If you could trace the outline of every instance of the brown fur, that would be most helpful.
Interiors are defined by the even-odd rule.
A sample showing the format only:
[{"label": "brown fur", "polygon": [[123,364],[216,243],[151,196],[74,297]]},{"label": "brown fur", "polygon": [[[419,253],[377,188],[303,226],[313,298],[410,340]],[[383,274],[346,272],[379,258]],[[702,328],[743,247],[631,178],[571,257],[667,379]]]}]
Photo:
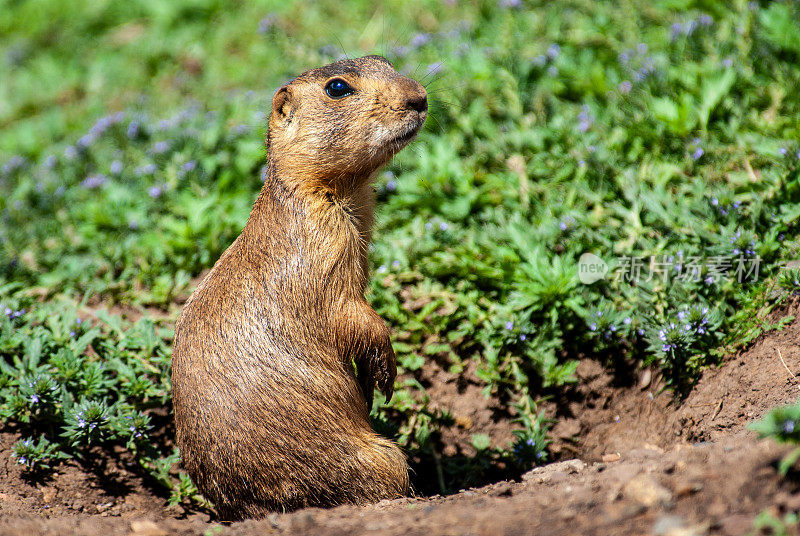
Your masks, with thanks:
[{"label": "brown fur", "polygon": [[[352,503],[361,504],[404,495],[408,488],[408,465],[398,446],[371,430],[368,415],[375,386],[391,397],[396,368],[388,327],[364,299],[374,198],[371,181],[376,171],[413,138],[426,118],[426,92],[417,82],[398,74],[384,58],[370,56],[339,62],[304,73],[276,92],[269,124],[267,178],[244,229],[193,293],[177,322],[171,374],[178,442],[186,469],[202,493],[214,502],[222,519],[261,517],[270,511]],[[342,99],[331,99],[323,89],[332,78],[343,78],[356,92]]]}]

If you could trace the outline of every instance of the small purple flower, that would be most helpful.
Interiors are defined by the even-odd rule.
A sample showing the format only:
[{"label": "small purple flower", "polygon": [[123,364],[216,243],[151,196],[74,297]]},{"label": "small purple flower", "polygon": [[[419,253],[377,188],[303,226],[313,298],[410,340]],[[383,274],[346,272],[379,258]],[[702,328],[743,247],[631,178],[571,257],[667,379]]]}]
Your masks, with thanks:
[{"label": "small purple flower", "polygon": [[733,63],[733,62],[732,58],[728,57],[724,59],[723,59],[721,63],[723,67],[729,68],[732,67]]},{"label": "small purple flower", "polygon": [[594,121],[593,116],[589,112],[589,107],[584,105],[581,111],[578,116],[579,124],[578,128],[581,133],[586,133],[592,125]]},{"label": "small purple flower", "polygon": [[116,160],[111,163],[110,168],[110,172],[115,175],[117,175],[121,173],[123,169],[123,165],[121,161],[117,160]]},{"label": "small purple flower", "polygon": [[139,176],[151,175],[155,173],[156,169],[157,169],[155,165],[151,163],[144,166],[137,167],[135,171],[136,175]]},{"label": "small purple flower", "polygon": [[704,13],[698,17],[697,22],[702,26],[707,27],[711,26],[713,22],[713,18],[709,15]]},{"label": "small purple flower", "polygon": [[589,327],[591,331],[596,331],[597,327],[597,325],[594,321],[593,323],[591,323]]},{"label": "small purple flower", "polygon": [[68,146],[65,150],[64,155],[67,159],[71,160],[77,157],[78,155],[78,149],[74,146]]},{"label": "small purple flower", "polygon": [[448,225],[446,222],[441,222],[439,225],[439,229],[442,231],[447,231],[449,226]]},{"label": "small purple flower", "polygon": [[505,329],[510,331],[511,330],[512,330],[514,326],[513,321],[508,321],[505,325]]},{"label": "small purple flower", "polygon": [[102,174],[94,174],[85,178],[81,183],[81,185],[84,189],[91,190],[97,189],[104,185],[109,180],[106,176]]},{"label": "small purple flower", "polygon": [[550,66],[548,69],[548,75],[550,75],[552,77],[556,77],[559,73],[558,68],[554,66]]},{"label": "small purple flower", "polygon": [[[392,48],[392,54],[395,56],[402,58],[408,55],[411,49],[407,46],[397,46]],[[464,43],[461,44],[464,45]],[[461,45],[458,46],[461,47]]]},{"label": "small purple flower", "polygon": [[428,43],[432,38],[429,33],[416,33],[412,38],[410,42],[410,46],[417,48],[421,47]]},{"label": "small purple flower", "polygon": [[94,143],[95,139],[94,135],[90,134],[87,134],[79,139],[77,143],[80,147],[84,148],[88,148],[89,147]]},{"label": "small purple flower", "polygon": [[639,43],[636,48],[637,52],[639,55],[643,55],[647,53],[648,48],[646,44],[644,43]]},{"label": "small purple flower", "polygon": [[502,8],[511,8],[513,9],[521,7],[522,4],[521,0],[499,0],[498,5]]},{"label": "small purple flower", "polygon": [[399,268],[400,266],[400,261],[398,260],[394,260],[392,263],[392,268],[395,269]]},{"label": "small purple flower", "polygon": [[697,147],[692,154],[692,159],[696,161],[700,159],[704,154],[704,150],[700,147]]},{"label": "small purple flower", "polygon": [[278,17],[274,14],[269,14],[263,18],[259,21],[258,30],[257,30],[259,34],[267,34],[274,26]]},{"label": "small purple flower", "polygon": [[630,325],[632,323],[632,319],[630,317],[626,317],[625,319],[624,317],[623,323],[626,325]]},{"label": "small purple flower", "polygon": [[38,395],[37,394],[33,394],[30,398],[31,403],[35,404],[39,403],[40,399]]},{"label": "small purple flower", "polygon": [[128,225],[129,229],[134,231],[139,229],[139,225],[138,220],[134,219],[130,219]]},{"label": "small purple flower", "polygon": [[161,196],[163,192],[163,188],[160,186],[153,186],[148,189],[148,194],[150,197],[155,199],[160,197]]},{"label": "small purple flower", "polygon": [[377,270],[378,273],[385,273],[387,270],[387,266],[385,265],[381,265]]},{"label": "small purple flower", "polygon": [[440,62],[437,62],[429,64],[426,70],[426,76],[434,76],[439,73],[442,69],[443,64]]},{"label": "small purple flower", "polygon": [[56,165],[57,161],[57,157],[54,155],[49,155],[45,160],[43,164],[44,167],[48,169],[52,169]]},{"label": "small purple flower", "polygon": [[683,33],[684,33],[684,28],[682,24],[678,22],[676,22],[671,25],[670,31],[671,39],[674,40]]},{"label": "small purple flower", "polygon": [[155,154],[161,154],[166,152],[169,148],[169,143],[165,141],[159,141],[154,144],[152,148],[152,152]]},{"label": "small purple flower", "polygon": [[564,231],[567,230],[568,226],[566,222],[560,220],[559,225],[560,230]]},{"label": "small purple flower", "polygon": [[519,336],[519,340],[523,342],[526,341],[526,334],[522,334]]},{"label": "small purple flower", "polygon": [[619,54],[618,57],[619,62],[624,65],[627,65],[631,58],[631,52],[630,50],[626,50]]},{"label": "small purple flower", "polygon": [[625,80],[618,85],[618,90],[623,94],[627,94],[631,91],[632,87],[632,83],[630,82],[631,81]]},{"label": "small purple flower", "polygon": [[784,147],[782,147],[779,149],[779,153],[783,156],[785,157],[788,153],[788,149]]},{"label": "small purple flower", "polygon": [[131,139],[138,138],[140,129],[140,124],[136,121],[131,121],[128,126],[127,131],[127,136]]},{"label": "small purple flower", "polygon": [[537,55],[533,60],[534,65],[539,66],[537,67],[542,67],[546,64],[547,60],[546,56],[542,55]]},{"label": "small purple flower", "polygon": [[795,428],[795,421],[791,419],[787,419],[784,423],[782,427],[783,432],[786,434],[791,434],[794,432]]},{"label": "small purple flower", "polygon": [[397,184],[395,180],[390,180],[386,185],[386,189],[387,191],[392,192],[396,191],[397,185]]},{"label": "small purple flower", "polygon": [[194,170],[196,167],[196,162],[193,160],[192,160],[185,162],[181,167],[182,171],[186,172],[190,172]]},{"label": "small purple flower", "polygon": [[560,54],[561,49],[559,45],[554,43],[549,46],[546,52],[547,57],[551,59],[553,59],[557,58]]}]

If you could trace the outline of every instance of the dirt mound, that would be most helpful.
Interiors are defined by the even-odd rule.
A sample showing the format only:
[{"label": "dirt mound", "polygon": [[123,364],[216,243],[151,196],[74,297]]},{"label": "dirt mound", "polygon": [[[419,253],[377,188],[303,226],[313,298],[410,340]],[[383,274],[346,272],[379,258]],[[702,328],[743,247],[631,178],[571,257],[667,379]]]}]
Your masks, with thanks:
[{"label": "dirt mound", "polygon": [[[505,481],[451,495],[389,501],[365,508],[345,507],[328,510],[313,509],[218,527],[209,524],[209,514],[166,507],[166,499],[126,461],[122,452],[95,458],[84,463],[66,462],[45,483],[28,481],[9,457],[10,447],[19,437],[10,429],[0,434],[0,534],[208,534],[344,534],[359,533],[444,535],[451,534],[744,534],[751,530],[753,517],[767,507],[776,515],[800,510],[800,485],[794,477],[779,478],[774,464],[786,450],[768,441],[758,441],[744,426],[775,406],[795,401],[800,393],[794,371],[800,372],[800,321],[794,321],[784,328],[761,337],[749,349],[727,359],[722,366],[708,370],[692,392],[680,402],[664,386],[655,370],[630,368],[627,376],[608,372],[599,362],[589,359],[580,362],[577,384],[554,395],[544,408],[560,421],[554,429],[553,454],[562,461],[530,471],[518,482]],[[480,384],[468,373],[457,377],[431,366],[421,379],[431,397],[431,406],[452,413],[454,425],[440,434],[448,456],[469,456],[472,433],[488,433],[498,447],[510,439],[509,415],[498,415],[500,404],[482,395]],[[780,313],[793,316],[800,308],[796,303]]]},{"label": "dirt mound", "polygon": [[[747,349],[726,359],[722,366],[709,368],[685,399],[678,401],[653,368],[635,370],[627,376],[610,372],[598,361],[590,359],[581,362],[576,372],[578,383],[558,394],[548,405],[548,413],[559,420],[552,433],[555,439],[553,450],[561,457],[578,457],[593,461],[601,460],[603,455],[626,451],[645,444],[666,448],[680,442],[696,442],[717,440],[737,433],[775,407],[796,402],[800,394],[800,355],[800,321],[793,321],[780,331],[773,331],[761,337]],[[774,321],[787,316],[797,317],[800,304],[796,301],[775,314]]]}]

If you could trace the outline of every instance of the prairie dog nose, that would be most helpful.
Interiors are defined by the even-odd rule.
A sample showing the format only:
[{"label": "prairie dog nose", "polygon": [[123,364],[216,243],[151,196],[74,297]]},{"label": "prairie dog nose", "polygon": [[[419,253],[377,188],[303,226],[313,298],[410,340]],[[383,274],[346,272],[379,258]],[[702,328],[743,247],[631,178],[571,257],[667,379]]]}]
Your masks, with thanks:
[{"label": "prairie dog nose", "polygon": [[406,106],[408,108],[416,111],[420,113],[426,112],[428,108],[427,97],[426,93],[422,93],[422,94],[411,96],[407,99]]}]

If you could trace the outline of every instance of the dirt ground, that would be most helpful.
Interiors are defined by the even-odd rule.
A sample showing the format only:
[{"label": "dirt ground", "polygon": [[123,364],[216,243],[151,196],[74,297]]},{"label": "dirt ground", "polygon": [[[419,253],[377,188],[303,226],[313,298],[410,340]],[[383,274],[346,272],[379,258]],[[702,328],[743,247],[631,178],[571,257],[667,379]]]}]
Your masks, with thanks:
[{"label": "dirt ground", "polygon": [[[740,535],[752,533],[754,517],[765,510],[778,517],[800,510],[800,474],[779,477],[774,466],[787,450],[769,441],[760,441],[744,426],[775,406],[795,402],[800,394],[800,355],[800,319],[762,337],[744,351],[725,360],[722,366],[707,370],[693,391],[680,403],[664,387],[654,370],[634,370],[623,382],[592,359],[583,360],[577,370],[578,383],[553,395],[544,407],[548,415],[559,419],[551,451],[557,461],[524,474],[518,481],[503,481],[451,495],[401,499],[366,507],[341,507],[330,510],[311,509],[287,514],[275,514],[264,520],[225,524],[214,522],[208,512],[190,512],[166,505],[166,497],[154,493],[152,484],[142,481],[121,452],[98,456],[82,464],[71,462],[60,467],[46,483],[28,481],[9,457],[10,446],[19,438],[9,429],[0,433],[0,535],[57,534],[189,535],[322,534],[485,535],[567,534]],[[466,433],[444,432],[445,455],[470,454],[467,439],[474,432],[487,433],[500,443],[511,436],[494,401],[482,397],[478,384],[433,369],[426,379],[434,403],[449,410]],[[780,315],[798,315],[798,302],[782,310]]]}]

